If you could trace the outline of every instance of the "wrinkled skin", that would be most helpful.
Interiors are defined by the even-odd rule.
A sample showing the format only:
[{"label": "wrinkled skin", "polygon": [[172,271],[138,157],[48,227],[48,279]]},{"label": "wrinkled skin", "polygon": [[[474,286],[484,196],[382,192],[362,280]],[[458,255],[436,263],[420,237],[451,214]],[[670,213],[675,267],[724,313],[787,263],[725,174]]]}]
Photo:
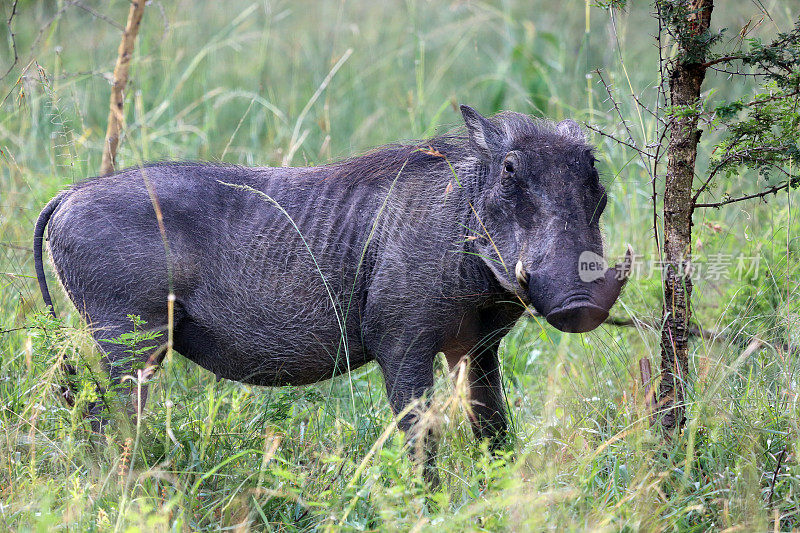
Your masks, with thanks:
[{"label": "wrinkled skin", "polygon": [[[104,351],[111,381],[117,383],[132,370],[123,346],[106,341],[131,330],[130,314],[138,315],[156,332],[167,329],[170,286],[174,294],[174,350],[223,378],[261,385],[302,385],[324,380],[376,360],[383,374],[391,407],[400,417],[399,425],[427,456],[422,460],[430,466],[435,447],[421,421],[427,393],[433,385],[433,361],[440,350],[452,366],[466,362],[474,432],[497,448],[505,442],[507,426],[497,352],[498,344],[529,304],[557,328],[570,332],[589,332],[605,319],[624,282],[624,269],[610,269],[593,281],[580,280],[578,260],[583,251],[603,256],[599,219],[607,198],[593,167],[592,153],[576,123],[568,120],[555,125],[508,112],[489,119],[462,105],[466,131],[412,144],[384,146],[363,156],[325,166],[305,168],[249,168],[203,164],[158,164],[88,181],[61,193],[48,204],[37,221],[34,240],[37,274],[46,304],[51,305],[42,263],[43,234],[47,224],[51,256],[59,279]],[[140,356],[143,363],[157,366],[166,350],[163,343]],[[153,201],[164,215],[162,236]]]}]

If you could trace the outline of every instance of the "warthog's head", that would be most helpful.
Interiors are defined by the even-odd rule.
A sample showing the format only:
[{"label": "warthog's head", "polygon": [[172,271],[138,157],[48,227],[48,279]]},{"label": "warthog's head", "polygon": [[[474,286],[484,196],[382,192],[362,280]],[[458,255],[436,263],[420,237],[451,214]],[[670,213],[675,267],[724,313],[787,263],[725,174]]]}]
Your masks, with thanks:
[{"label": "warthog's head", "polygon": [[482,161],[486,174],[483,178],[480,197],[475,200],[475,210],[481,229],[488,237],[475,241],[481,255],[502,286],[530,302],[554,327],[567,332],[586,332],[595,328],[606,319],[626,280],[630,261],[611,269],[606,268],[599,221],[608,200],[595,168],[592,150],[578,124],[569,119],[554,125],[536,121],[518,113],[503,113],[489,120],[465,105],[461,110],[466,123],[470,145]]}]

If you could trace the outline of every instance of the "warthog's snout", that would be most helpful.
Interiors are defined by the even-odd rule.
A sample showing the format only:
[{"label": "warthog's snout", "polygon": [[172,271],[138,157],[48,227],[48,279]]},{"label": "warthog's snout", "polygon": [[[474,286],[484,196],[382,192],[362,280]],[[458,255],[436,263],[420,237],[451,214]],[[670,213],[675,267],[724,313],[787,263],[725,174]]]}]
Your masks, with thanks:
[{"label": "warthog's snout", "polygon": [[632,258],[632,251],[629,247],[624,261],[613,268],[607,269],[602,277],[590,283],[577,282],[581,290],[577,294],[573,292],[565,298],[556,296],[565,292],[562,286],[562,281],[537,275],[527,276],[521,273],[519,263],[517,269],[517,279],[523,286],[527,286],[532,303],[551,325],[562,331],[570,333],[583,333],[593,330],[608,318],[609,311],[616,301],[629,276]]},{"label": "warthog's snout", "polygon": [[608,310],[607,310],[588,302],[577,302],[564,307],[560,307],[551,312],[546,316],[546,320],[553,326],[562,331],[570,333],[582,333],[590,331],[599,326],[608,316]]}]

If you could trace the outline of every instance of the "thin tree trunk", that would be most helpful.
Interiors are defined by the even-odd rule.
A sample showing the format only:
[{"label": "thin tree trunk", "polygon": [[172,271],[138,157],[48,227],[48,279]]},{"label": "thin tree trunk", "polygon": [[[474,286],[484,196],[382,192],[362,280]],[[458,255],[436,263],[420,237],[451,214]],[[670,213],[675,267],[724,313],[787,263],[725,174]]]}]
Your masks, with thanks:
[{"label": "thin tree trunk", "polygon": [[118,56],[113,75],[113,82],[110,100],[110,107],[101,166],[100,175],[107,175],[115,170],[117,150],[124,120],[123,110],[124,98],[124,90],[128,81],[129,68],[134,48],[135,39],[138,33],[145,5],[145,0],[132,0],[126,26],[124,30],[118,51]]},{"label": "thin tree trunk", "polygon": [[[692,283],[690,278],[692,221],[692,185],[700,132],[697,128],[698,118],[694,112],[673,118],[669,126],[670,138],[667,151],[666,182],[664,196],[664,279],[664,303],[662,319],[660,404],[664,410],[661,419],[662,427],[669,433],[682,426],[685,419],[685,397],[684,386],[688,372],[688,343],[690,328]],[[679,47],[678,56],[670,72],[669,85],[671,106],[679,109],[697,104],[706,69],[703,65],[708,45],[697,38],[708,31],[713,7],[713,0],[687,0],[682,4],[687,7],[683,21],[669,21],[681,33],[677,37]]]}]

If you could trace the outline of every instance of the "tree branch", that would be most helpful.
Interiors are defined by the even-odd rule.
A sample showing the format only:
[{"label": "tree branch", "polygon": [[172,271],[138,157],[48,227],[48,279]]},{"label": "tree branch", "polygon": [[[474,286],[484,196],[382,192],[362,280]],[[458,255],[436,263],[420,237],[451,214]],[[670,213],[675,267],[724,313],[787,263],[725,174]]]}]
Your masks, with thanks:
[{"label": "tree branch", "polygon": [[[610,317],[603,323],[610,325],[621,327],[647,327],[656,330],[660,330],[661,324],[651,321],[643,320],[634,318],[628,319]],[[696,324],[690,324],[687,331],[691,336],[700,337],[710,341],[719,338],[728,338],[725,334],[712,330],[700,329]]]},{"label": "tree branch", "polygon": [[4,74],[0,77],[0,81],[7,77],[18,63],[19,59],[14,32],[12,26],[12,22],[15,15],[18,2],[18,0],[14,0],[14,1],[11,7],[11,13],[6,22],[9,31],[13,57],[12,62]]},{"label": "tree branch", "polygon": [[695,203],[694,208],[718,208],[722,206],[755,198],[763,198],[770,194],[774,194],[789,187],[790,183],[788,180],[786,183],[774,186],[761,192],[734,198],[730,198],[723,201],[711,203]]},{"label": "tree branch", "polygon": [[107,129],[100,172],[102,176],[114,171],[119,140],[124,120],[123,110],[124,100],[124,90],[127,84],[130,64],[134,48],[135,40],[138,33],[145,5],[145,0],[132,0],[126,26],[120,43],[116,65],[114,70]]},{"label": "tree branch", "polygon": [[778,475],[784,458],[787,452],[787,447],[784,447],[778,457],[775,469],[774,469],[770,485],[770,490],[768,498],[768,507],[772,509],[772,504],[774,493],[775,486]]},{"label": "tree branch", "polygon": [[747,107],[758,105],[782,99],[787,98],[800,94],[800,88],[799,88],[789,93],[777,95],[767,98],[760,100],[756,100],[743,104]]},{"label": "tree branch", "polygon": [[[703,184],[696,192],[691,199],[692,210],[696,207],[703,207],[707,205],[696,203],[701,194],[708,186],[719,170],[732,161],[741,160],[753,157],[752,154],[758,152],[780,152],[784,151],[789,147],[783,146],[758,146],[738,151],[732,152],[716,164]],[[791,175],[781,168],[764,160],[753,158],[753,160],[770,165],[784,173],[787,177],[791,179]],[[739,143],[741,136],[734,141],[733,146]],[[744,197],[741,199],[748,199],[751,197]],[[765,195],[770,193],[768,190]]]},{"label": "tree branch", "polygon": [[720,63],[733,61],[734,60],[738,60],[743,58],[740,56],[725,56],[711,60],[701,64],[700,67],[707,68]]},{"label": "tree branch", "polygon": [[124,27],[112,19],[103,14],[96,11],[90,7],[85,5],[79,0],[69,0],[68,3],[82,9],[96,18],[100,19],[106,22],[120,31],[124,31]]},{"label": "tree branch", "polygon": [[611,87],[606,83],[604,78],[600,69],[595,69],[595,72],[598,76],[600,81],[603,85],[614,108],[629,138],[630,144],[624,143],[628,146],[633,148],[639,152],[640,156],[644,153],[651,157],[652,157],[641,149],[635,146],[635,141],[629,128],[623,116],[618,104],[611,91]]},{"label": "tree branch", "polygon": [[[692,210],[696,204],[699,197],[705,189],[706,189],[720,169],[734,158],[736,153],[730,154],[716,165],[715,166],[701,187],[695,193],[691,200]],[[735,146],[741,139],[740,135],[733,144]]]},{"label": "tree branch", "polygon": [[745,77],[750,76],[755,78],[763,76],[768,76],[769,74],[765,72],[747,72],[733,71],[727,70],[713,66],[707,68],[717,73],[726,74],[732,76],[741,76]]},{"label": "tree branch", "polygon": [[631,92],[631,96],[636,103],[640,108],[645,110],[649,114],[663,125],[667,125],[667,121],[657,113],[653,111],[643,103],[635,93]]},{"label": "tree branch", "polygon": [[[687,329],[687,333],[692,337],[701,338],[708,342],[713,342],[719,340],[744,345],[753,342],[757,342],[762,346],[766,346],[788,353],[795,353],[798,349],[785,343],[774,344],[758,337],[734,335],[722,331],[718,331],[713,329],[701,328],[695,323],[690,323]],[[610,317],[604,321],[604,324],[620,327],[645,327],[655,331],[660,330],[661,324],[651,320],[645,320],[634,318],[627,319]]]},{"label": "tree branch", "polygon": [[591,130],[620,144],[624,145],[638,152],[639,153],[648,157],[653,157],[653,154],[650,153],[611,134],[606,133],[602,131],[598,128],[592,125],[587,123],[586,127]]}]

